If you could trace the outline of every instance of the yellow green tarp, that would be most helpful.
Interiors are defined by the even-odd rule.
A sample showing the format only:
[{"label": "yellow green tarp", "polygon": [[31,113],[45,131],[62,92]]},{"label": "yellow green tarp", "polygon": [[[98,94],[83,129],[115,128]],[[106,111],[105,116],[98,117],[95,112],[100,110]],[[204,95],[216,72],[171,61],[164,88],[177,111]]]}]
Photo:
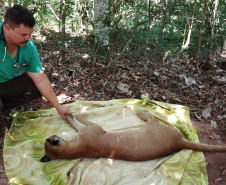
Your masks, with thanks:
[{"label": "yellow green tarp", "polygon": [[[52,135],[58,135],[67,140],[69,140],[78,134],[63,118],[58,115],[55,109],[47,109],[49,110],[30,111],[17,114],[13,119],[11,129],[5,136],[5,143],[3,152],[4,162],[7,177],[11,183],[17,185],[21,184],[26,185],[64,185],[69,184],[94,185],[134,185],[155,185],[200,184],[208,184],[207,177],[206,167],[203,153],[189,150],[183,150],[165,157],[148,161],[136,162],[108,159],[110,158],[90,159],[58,160],[54,160],[47,163],[41,163],[40,160],[44,153],[44,143],[47,138]],[[134,114],[138,111],[144,111],[149,112],[159,119],[160,122],[169,126],[175,127],[180,130],[185,139],[195,142],[199,142],[197,134],[195,129],[192,125],[189,114],[189,109],[184,106],[170,104],[149,100],[146,96],[142,96],[142,99],[122,99],[106,101],[80,101],[66,105],[71,109],[74,115],[84,112],[88,113],[87,119],[102,126],[108,132],[127,129],[141,126],[144,122]]]}]

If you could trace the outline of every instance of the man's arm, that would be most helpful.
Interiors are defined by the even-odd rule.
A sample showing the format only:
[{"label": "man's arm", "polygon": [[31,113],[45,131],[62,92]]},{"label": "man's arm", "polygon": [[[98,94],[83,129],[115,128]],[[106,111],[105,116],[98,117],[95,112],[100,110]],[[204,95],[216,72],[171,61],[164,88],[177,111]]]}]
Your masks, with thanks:
[{"label": "man's arm", "polygon": [[72,114],[71,110],[67,107],[62,105],[59,103],[55,93],[51,84],[49,81],[49,80],[43,71],[36,73],[27,72],[30,77],[33,81],[40,92],[52,105],[58,112],[63,118],[66,118],[67,113],[68,114]]}]

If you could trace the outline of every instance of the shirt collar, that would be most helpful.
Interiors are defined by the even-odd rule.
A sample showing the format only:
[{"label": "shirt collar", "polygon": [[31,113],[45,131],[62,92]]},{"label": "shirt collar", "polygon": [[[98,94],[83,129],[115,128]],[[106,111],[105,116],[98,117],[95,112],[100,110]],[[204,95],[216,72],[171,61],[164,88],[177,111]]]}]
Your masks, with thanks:
[{"label": "shirt collar", "polygon": [[3,30],[4,22],[0,22],[0,40],[5,40],[4,31]]}]

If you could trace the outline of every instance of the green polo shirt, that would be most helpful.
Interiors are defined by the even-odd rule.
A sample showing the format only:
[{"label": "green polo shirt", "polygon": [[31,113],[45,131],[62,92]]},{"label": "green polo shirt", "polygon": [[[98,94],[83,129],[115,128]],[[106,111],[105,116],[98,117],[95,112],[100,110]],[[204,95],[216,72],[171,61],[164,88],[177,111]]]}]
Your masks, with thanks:
[{"label": "green polo shirt", "polygon": [[[34,44],[31,40],[27,42],[25,46],[21,47],[18,50],[17,54],[13,59],[11,56],[8,51],[5,47],[5,40],[4,36],[3,27],[4,23],[2,21],[0,24],[0,83],[2,83],[19,76],[22,74],[27,71],[29,72],[36,73],[42,71],[42,67],[40,59],[36,48]],[[20,67],[18,68],[14,67],[17,62],[18,62]],[[25,65],[26,66],[22,67],[24,63]],[[5,59],[4,60],[4,61],[1,60]]]}]

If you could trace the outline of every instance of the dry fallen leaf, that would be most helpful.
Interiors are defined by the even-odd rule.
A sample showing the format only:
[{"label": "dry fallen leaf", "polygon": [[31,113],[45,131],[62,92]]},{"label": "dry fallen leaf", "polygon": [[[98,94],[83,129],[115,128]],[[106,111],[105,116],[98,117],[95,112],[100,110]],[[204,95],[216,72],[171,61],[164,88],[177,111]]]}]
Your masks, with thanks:
[{"label": "dry fallen leaf", "polygon": [[155,71],[154,70],[154,75],[157,76],[161,75],[160,74],[159,72]]},{"label": "dry fallen leaf", "polygon": [[117,86],[117,87],[120,91],[124,93],[128,93],[129,91],[130,86],[127,84],[122,83],[120,82]]},{"label": "dry fallen leaf", "polygon": [[208,105],[202,110],[202,115],[204,119],[206,119],[211,116],[211,109],[210,104],[206,104]]},{"label": "dry fallen leaf", "polygon": [[195,78],[194,80],[193,78],[184,76],[185,84],[188,86],[192,86],[190,85],[196,84]]},{"label": "dry fallen leaf", "polygon": [[210,136],[211,139],[216,139],[216,140],[220,139],[221,136],[216,134],[214,131]]},{"label": "dry fallen leaf", "polygon": [[215,139],[211,134],[210,137],[211,139]]},{"label": "dry fallen leaf", "polygon": [[210,123],[213,128],[217,128],[217,124],[216,121],[211,120],[211,122]]},{"label": "dry fallen leaf", "polygon": [[215,179],[215,184],[221,181],[222,181],[223,178],[219,178]]},{"label": "dry fallen leaf", "polygon": [[226,170],[225,168],[222,174],[222,175],[226,175]]}]

